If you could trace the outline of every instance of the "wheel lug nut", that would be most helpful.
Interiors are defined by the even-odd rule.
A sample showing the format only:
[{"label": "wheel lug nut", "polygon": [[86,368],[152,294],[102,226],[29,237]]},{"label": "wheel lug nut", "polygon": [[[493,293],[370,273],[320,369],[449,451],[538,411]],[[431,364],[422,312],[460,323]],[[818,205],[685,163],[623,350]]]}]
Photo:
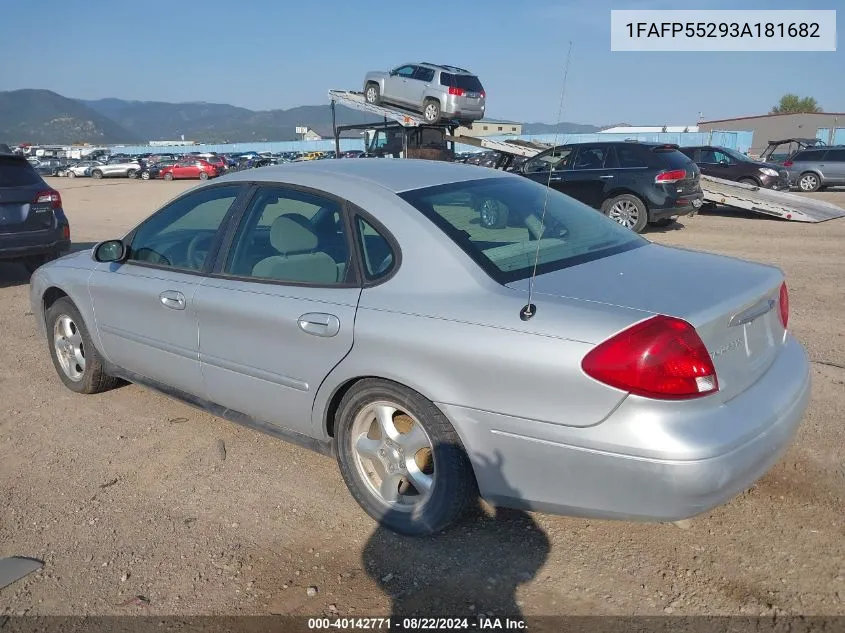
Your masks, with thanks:
[{"label": "wheel lug nut", "polygon": [[384,449],[380,449],[379,453],[382,457],[383,456],[385,455],[385,451]]}]

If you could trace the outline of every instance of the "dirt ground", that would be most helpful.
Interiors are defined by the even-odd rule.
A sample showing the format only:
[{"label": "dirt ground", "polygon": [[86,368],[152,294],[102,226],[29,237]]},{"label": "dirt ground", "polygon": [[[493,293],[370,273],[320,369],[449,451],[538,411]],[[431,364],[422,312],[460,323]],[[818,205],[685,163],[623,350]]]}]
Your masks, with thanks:
[{"label": "dirt ground", "polygon": [[[683,220],[672,228],[647,234],[652,240],[775,264],[786,270],[791,296],[791,328],[813,358],[813,399],[790,452],[753,489],[685,526],[600,521],[513,512],[481,511],[458,528],[435,539],[413,540],[384,533],[353,503],[332,460],[237,426],[132,385],[96,396],[79,396],[62,387],[28,309],[28,275],[17,265],[0,264],[0,322],[5,336],[0,371],[0,556],[23,555],[46,560],[43,570],[0,590],[0,614],[330,614],[370,616],[419,607],[429,615],[444,608],[479,613],[519,609],[525,616],[561,614],[845,614],[845,287],[845,218],[815,225],[748,217],[741,212],[714,212]],[[63,197],[75,242],[83,244],[121,235],[150,212],[194,183],[51,179]],[[816,195],[845,206],[845,191]]]}]

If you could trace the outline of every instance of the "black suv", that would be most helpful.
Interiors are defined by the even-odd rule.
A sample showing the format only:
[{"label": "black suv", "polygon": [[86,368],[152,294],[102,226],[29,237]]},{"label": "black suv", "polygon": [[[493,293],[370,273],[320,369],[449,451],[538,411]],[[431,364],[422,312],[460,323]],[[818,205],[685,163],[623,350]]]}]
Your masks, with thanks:
[{"label": "black suv", "polygon": [[743,154],[734,150],[718,146],[681,147],[679,150],[695,162],[703,175],[776,190],[789,190],[789,179],[786,169],[778,165],[754,160]]},{"label": "black suv", "polygon": [[[665,225],[676,217],[695,213],[703,204],[699,168],[673,144],[658,144],[623,141],[563,145],[549,149],[527,160],[513,170],[536,181],[550,186],[601,211],[610,218],[638,233],[649,223]],[[488,225],[491,221],[482,214],[481,222]]]},{"label": "black suv", "polygon": [[60,194],[49,186],[24,157],[8,153],[0,153],[0,260],[20,262],[31,272],[44,263],[70,251],[70,233],[68,220],[64,213]]}]

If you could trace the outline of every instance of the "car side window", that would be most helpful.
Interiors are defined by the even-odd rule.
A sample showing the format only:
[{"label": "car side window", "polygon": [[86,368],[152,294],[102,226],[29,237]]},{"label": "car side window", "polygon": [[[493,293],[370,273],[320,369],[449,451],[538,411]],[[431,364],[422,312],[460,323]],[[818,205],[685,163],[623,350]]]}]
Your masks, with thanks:
[{"label": "car side window", "polygon": [[383,235],[368,222],[359,216],[356,220],[357,237],[363,257],[364,271],[367,279],[371,281],[381,278],[390,272],[394,266],[395,256],[389,242]]},{"label": "car side window", "polygon": [[845,150],[828,150],[825,157],[825,161],[832,162],[845,162]]},{"label": "car side window", "polygon": [[190,271],[202,270],[214,239],[225,217],[241,190],[240,184],[206,188],[179,198],[148,219],[135,230],[129,245],[128,262],[146,263]]},{"label": "car side window", "polygon": [[565,169],[572,154],[573,148],[569,147],[558,148],[553,151],[532,158],[525,163],[524,173],[534,173],[555,170]]},{"label": "car side window", "polygon": [[257,193],[245,214],[236,234],[223,270],[224,274],[261,280],[322,285],[345,284],[351,274],[349,254],[341,204],[331,199],[314,194],[284,187],[265,187]]},{"label": "car side window", "polygon": [[616,148],[616,152],[619,164],[621,168],[640,168],[647,167],[648,163],[646,159],[642,154],[642,148],[631,145],[619,144]]},{"label": "car side window", "polygon": [[706,148],[701,150],[701,161],[699,162],[710,164],[730,164],[736,162],[729,155],[721,151],[711,148]]},{"label": "car side window", "polygon": [[415,70],[415,66],[411,65],[401,67],[397,70],[397,74],[405,78],[409,78],[413,77]]},{"label": "car side window", "polygon": [[422,67],[417,67],[417,69],[414,78],[420,81],[428,83],[432,81],[434,77],[434,69]]},{"label": "car side window", "polygon": [[581,147],[578,152],[573,167],[576,170],[603,169],[607,151],[607,147]]}]

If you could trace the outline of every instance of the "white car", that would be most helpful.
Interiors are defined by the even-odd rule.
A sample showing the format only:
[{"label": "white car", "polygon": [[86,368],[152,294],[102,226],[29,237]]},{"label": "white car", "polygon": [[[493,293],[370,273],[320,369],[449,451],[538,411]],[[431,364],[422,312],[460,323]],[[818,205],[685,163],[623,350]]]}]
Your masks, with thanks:
[{"label": "white car", "polygon": [[81,161],[69,166],[65,171],[65,175],[70,178],[81,177],[91,177],[91,172],[94,167],[103,165],[103,163],[96,161],[92,161]]}]

